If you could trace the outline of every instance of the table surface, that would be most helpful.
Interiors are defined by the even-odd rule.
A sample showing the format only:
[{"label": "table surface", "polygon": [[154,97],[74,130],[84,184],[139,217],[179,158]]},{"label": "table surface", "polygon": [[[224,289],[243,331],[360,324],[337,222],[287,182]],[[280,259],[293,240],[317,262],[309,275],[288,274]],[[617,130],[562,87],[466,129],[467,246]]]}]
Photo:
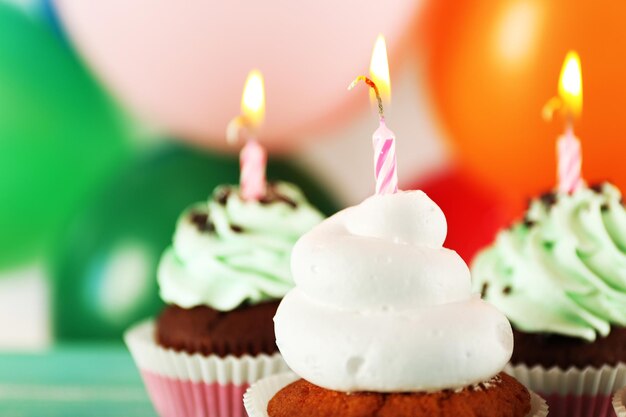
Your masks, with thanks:
[{"label": "table surface", "polygon": [[81,343],[57,346],[45,352],[33,353],[0,353],[0,415],[4,417],[79,416],[98,416],[157,417],[144,389],[140,376],[128,351],[123,344],[107,344]]}]

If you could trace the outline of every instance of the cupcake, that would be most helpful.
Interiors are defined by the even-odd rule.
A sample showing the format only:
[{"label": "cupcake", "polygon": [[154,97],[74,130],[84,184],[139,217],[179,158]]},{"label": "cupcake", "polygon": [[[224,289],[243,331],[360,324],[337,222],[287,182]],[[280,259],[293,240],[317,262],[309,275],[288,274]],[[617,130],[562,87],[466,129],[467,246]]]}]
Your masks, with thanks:
[{"label": "cupcake", "polygon": [[518,417],[547,415],[545,404],[516,380],[501,372],[512,354],[513,338],[510,326],[504,315],[472,293],[469,269],[455,252],[442,247],[447,231],[446,219],[438,206],[420,190],[370,197],[359,205],[342,211],[317,226],[298,241],[292,255],[292,269],[296,286],[281,302],[275,318],[277,344],[286,362],[295,373],[267,378],[256,383],[247,392],[244,401],[249,417],[386,416],[447,416]]},{"label": "cupcake", "polygon": [[626,215],[619,190],[608,182],[590,187],[582,186],[572,193],[548,193],[532,201],[523,220],[500,232],[493,244],[478,255],[472,266],[473,286],[491,303],[506,315],[512,323],[515,341],[515,348],[508,371],[533,389],[546,396],[552,412],[558,415],[603,416],[610,415],[612,394],[626,384],[626,262]]},{"label": "cupcake", "polygon": [[241,398],[248,385],[261,377],[283,372],[287,369],[276,347],[272,319],[278,306],[278,302],[293,286],[289,265],[292,246],[300,236],[322,220],[322,215],[310,205],[297,187],[286,182],[269,185],[266,195],[258,200],[245,200],[240,197],[239,188],[232,186],[218,187],[208,201],[195,204],[183,212],[177,224],[172,246],[163,254],[157,273],[161,297],[167,305],[158,318],[138,325],[128,331],[125,340],[138,366],[155,407],[161,416],[183,416],[228,417],[245,416]]}]

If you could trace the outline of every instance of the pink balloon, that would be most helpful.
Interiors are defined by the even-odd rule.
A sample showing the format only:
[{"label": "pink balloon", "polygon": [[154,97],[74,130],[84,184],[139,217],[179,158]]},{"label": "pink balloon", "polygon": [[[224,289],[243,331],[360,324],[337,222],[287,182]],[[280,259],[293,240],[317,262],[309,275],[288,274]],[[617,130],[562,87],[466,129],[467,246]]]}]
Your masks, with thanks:
[{"label": "pink balloon", "polygon": [[413,0],[382,1],[378,0],[319,0],[307,2],[288,0],[261,1],[245,0],[214,1],[204,0],[108,0],[102,1],[56,0],[57,9],[71,38],[98,75],[120,100],[138,115],[170,133],[206,146],[225,148],[224,132],[229,119],[238,114],[241,94],[248,71],[256,67],[263,72],[266,84],[267,110],[261,138],[268,149],[284,151],[296,145],[292,138],[325,131],[348,117],[360,105],[367,106],[364,93],[348,93],[346,89],[353,77],[367,71],[372,48],[377,35],[382,32],[386,37],[392,69],[396,63],[398,50],[410,36],[410,27],[415,20],[421,2]]}]

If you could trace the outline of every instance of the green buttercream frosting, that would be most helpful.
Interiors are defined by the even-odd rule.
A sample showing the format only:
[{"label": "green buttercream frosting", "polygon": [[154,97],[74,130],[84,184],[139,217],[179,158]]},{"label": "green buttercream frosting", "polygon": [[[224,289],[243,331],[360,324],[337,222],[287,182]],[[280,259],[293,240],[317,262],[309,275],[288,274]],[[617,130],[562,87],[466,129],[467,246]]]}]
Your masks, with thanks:
[{"label": "green buttercream frosting", "polygon": [[255,303],[282,298],[294,285],[290,270],[290,256],[292,247],[301,235],[323,220],[322,214],[310,205],[300,190],[294,185],[286,183],[277,183],[269,188],[267,197],[259,201],[245,201],[240,196],[238,186],[219,186],[207,202],[198,203],[185,210],[178,222],[172,245],[163,253],[158,272],[158,279],[162,300],[186,308],[204,305],[223,311],[230,311],[245,302]]},{"label": "green buttercream frosting", "polygon": [[572,194],[548,194],[531,202],[524,220],[499,233],[494,243],[477,256],[472,266],[473,288],[482,292],[483,297],[505,313],[516,328],[525,332],[557,334],[593,341],[596,337],[609,335],[611,325],[626,326],[626,215],[619,190],[611,184],[606,183],[592,188],[582,187]]}]

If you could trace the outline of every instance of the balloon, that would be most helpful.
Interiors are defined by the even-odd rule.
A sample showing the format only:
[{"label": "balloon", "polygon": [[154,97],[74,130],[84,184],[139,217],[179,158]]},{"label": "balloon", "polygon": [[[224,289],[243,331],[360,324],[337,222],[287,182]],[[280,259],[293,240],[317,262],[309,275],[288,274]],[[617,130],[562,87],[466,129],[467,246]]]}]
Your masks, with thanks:
[{"label": "balloon", "polygon": [[351,80],[368,69],[373,45],[379,32],[386,35],[392,68],[396,66],[403,41],[411,38],[410,29],[422,1],[400,0],[381,5],[379,0],[322,0],[311,2],[238,0],[217,2],[205,1],[147,0],[86,2],[82,0],[56,0],[58,11],[68,34],[97,73],[122,101],[137,114],[176,135],[203,145],[226,149],[224,131],[230,119],[239,114],[240,99],[247,73],[255,67],[262,71],[266,80],[267,104],[266,120],[260,135],[267,147],[274,151],[285,151],[297,145],[293,138],[325,131],[354,114],[356,104],[367,106],[366,92],[349,94],[346,90]]},{"label": "balloon", "polygon": [[[58,249],[52,263],[54,324],[56,337],[63,339],[104,338],[121,338],[122,332],[135,322],[157,314],[162,304],[158,296],[156,269],[161,253],[171,242],[177,219],[183,209],[195,202],[206,199],[217,184],[238,182],[238,161],[234,158],[204,154],[178,146],[168,146],[150,152],[133,163],[123,171],[77,215],[66,226],[56,245]],[[328,214],[337,210],[333,199],[305,174],[285,162],[274,161],[269,164],[268,178],[280,178],[298,183],[313,203]]]},{"label": "balloon", "polygon": [[38,15],[42,18],[45,23],[49,26],[56,35],[64,41],[66,41],[65,35],[63,29],[52,0],[36,0],[36,6]]},{"label": "balloon", "polygon": [[427,193],[431,199],[440,206],[446,216],[448,227],[448,233],[445,246],[458,252],[465,261],[469,263],[480,249],[492,242],[499,229],[507,225],[520,214],[523,208],[505,195],[478,181],[464,170],[457,167],[453,167],[446,170],[416,182],[410,189],[420,189]]},{"label": "balloon", "polygon": [[518,197],[533,195],[556,185],[556,165],[555,144],[557,137],[563,130],[562,119],[547,123],[541,119],[541,107],[556,94],[560,69],[567,51],[573,49],[579,52],[582,61],[584,104],[582,117],[575,125],[576,134],[582,139],[584,160],[583,175],[591,182],[609,178],[624,190],[626,186],[626,172],[623,161],[626,154],[626,119],[622,114],[626,104],[626,56],[623,52],[626,48],[626,3],[607,0],[588,2],[525,0],[500,0],[476,1],[462,0],[453,2],[429,2],[420,34],[423,41],[427,79],[442,121],[457,149],[459,160],[482,179]]},{"label": "balloon", "polygon": [[9,5],[0,2],[0,231],[0,266],[6,267],[39,256],[59,226],[85,196],[129,155],[129,137],[123,124],[105,96],[72,54],[46,26]]}]

